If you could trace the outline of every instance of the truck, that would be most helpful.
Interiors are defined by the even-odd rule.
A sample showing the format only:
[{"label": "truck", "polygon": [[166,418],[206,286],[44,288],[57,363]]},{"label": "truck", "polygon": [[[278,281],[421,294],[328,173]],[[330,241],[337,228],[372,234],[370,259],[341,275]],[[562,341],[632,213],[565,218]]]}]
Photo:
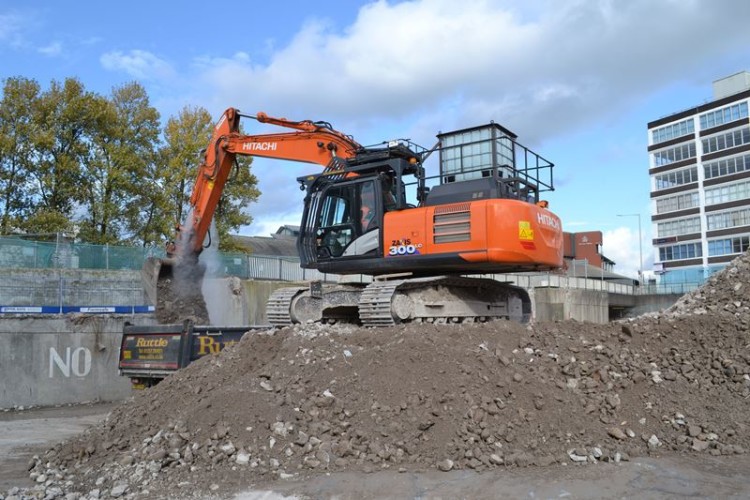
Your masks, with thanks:
[{"label": "truck", "polygon": [[259,331],[271,328],[270,326],[218,326],[196,325],[187,320],[180,324],[145,326],[125,323],[119,352],[118,365],[119,375],[130,378],[133,389],[144,389],[154,386],[172,373],[205,356],[217,354],[225,348],[237,343],[246,332]]}]

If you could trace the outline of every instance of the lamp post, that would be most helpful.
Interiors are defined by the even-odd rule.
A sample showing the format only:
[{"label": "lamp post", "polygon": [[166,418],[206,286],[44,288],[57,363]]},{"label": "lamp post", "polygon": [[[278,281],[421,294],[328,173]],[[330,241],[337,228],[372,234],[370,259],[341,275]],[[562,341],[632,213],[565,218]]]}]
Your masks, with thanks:
[{"label": "lamp post", "polygon": [[638,272],[639,276],[640,284],[643,285],[643,266],[642,243],[641,220],[640,214],[617,214],[618,217],[637,217],[638,221],[639,246],[639,270]]}]

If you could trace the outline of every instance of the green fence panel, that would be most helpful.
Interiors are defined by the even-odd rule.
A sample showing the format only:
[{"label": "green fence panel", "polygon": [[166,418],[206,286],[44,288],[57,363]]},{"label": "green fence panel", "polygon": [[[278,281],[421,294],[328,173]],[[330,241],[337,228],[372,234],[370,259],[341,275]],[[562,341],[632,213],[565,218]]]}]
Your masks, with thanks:
[{"label": "green fence panel", "polygon": [[0,238],[0,267],[15,268],[40,268],[55,267],[55,256],[56,244],[52,243],[24,240],[17,238]]},{"label": "green fence panel", "polygon": [[247,258],[246,254],[236,253],[227,253],[219,252],[220,269],[218,271],[221,276],[236,276],[242,278],[248,278],[249,274]]},{"label": "green fence panel", "polygon": [[90,269],[107,269],[107,260],[105,252],[105,247],[100,245],[75,244],[75,252],[77,256],[77,264],[79,268]]}]

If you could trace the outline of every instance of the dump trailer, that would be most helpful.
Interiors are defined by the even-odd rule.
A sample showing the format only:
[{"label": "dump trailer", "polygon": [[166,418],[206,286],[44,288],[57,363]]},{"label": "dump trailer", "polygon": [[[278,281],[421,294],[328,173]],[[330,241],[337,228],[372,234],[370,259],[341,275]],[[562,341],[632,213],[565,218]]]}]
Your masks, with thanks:
[{"label": "dump trailer", "polygon": [[216,354],[228,346],[235,344],[248,332],[266,330],[270,326],[244,326],[238,327],[194,325],[190,320],[179,324],[145,326],[125,324],[120,348],[118,367],[120,375],[130,378],[133,388],[144,389],[155,385],[169,375],[203,356]]}]

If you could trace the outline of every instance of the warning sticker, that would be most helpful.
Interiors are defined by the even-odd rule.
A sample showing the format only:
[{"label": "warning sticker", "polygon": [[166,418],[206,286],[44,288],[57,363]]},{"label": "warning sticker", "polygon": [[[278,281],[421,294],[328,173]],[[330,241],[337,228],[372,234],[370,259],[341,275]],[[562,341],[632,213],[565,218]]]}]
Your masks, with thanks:
[{"label": "warning sticker", "polygon": [[519,239],[523,241],[534,241],[534,233],[532,228],[530,222],[526,221],[519,221]]}]

